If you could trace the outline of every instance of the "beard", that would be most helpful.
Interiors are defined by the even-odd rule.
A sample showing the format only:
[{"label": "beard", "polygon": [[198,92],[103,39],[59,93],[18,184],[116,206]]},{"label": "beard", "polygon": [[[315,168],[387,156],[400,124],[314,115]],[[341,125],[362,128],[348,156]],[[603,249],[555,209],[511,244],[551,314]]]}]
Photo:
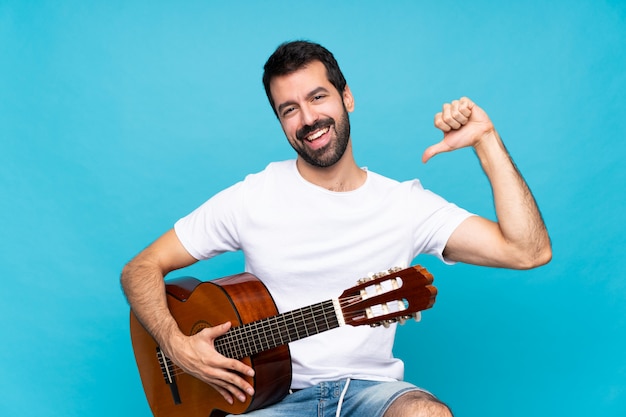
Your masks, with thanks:
[{"label": "beard", "polygon": [[310,126],[303,126],[295,135],[301,143],[306,139],[302,139],[311,132],[322,128],[329,127],[334,128],[336,137],[325,146],[317,150],[313,150],[305,146],[299,147],[292,143],[291,145],[301,158],[312,166],[323,168],[332,166],[339,161],[346,151],[350,137],[350,125],[348,113],[344,106],[344,111],[338,124],[334,119],[330,118],[319,120],[314,124]]}]

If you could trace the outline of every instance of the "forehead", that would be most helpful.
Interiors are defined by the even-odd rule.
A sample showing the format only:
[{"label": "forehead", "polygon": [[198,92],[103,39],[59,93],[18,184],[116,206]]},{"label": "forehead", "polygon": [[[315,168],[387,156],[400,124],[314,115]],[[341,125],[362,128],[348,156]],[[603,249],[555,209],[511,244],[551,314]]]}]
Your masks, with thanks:
[{"label": "forehead", "polygon": [[295,100],[322,86],[330,91],[335,89],[328,79],[327,72],[324,64],[319,61],[314,61],[292,73],[286,75],[274,77],[270,82],[270,91],[276,106],[287,100]]}]

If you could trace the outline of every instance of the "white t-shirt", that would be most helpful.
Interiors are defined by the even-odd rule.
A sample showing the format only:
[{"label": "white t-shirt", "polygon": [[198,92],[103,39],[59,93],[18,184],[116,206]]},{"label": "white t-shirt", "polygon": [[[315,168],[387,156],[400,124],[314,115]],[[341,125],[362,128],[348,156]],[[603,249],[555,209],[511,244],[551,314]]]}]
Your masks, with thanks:
[{"label": "white t-shirt", "polygon": [[[281,313],[337,297],[360,278],[396,266],[407,267],[418,254],[426,253],[441,257],[448,238],[459,224],[471,214],[423,188],[418,180],[399,182],[368,171],[365,183],[357,190],[346,192],[332,192],[308,182],[299,174],[294,160],[270,163],[261,173],[249,175],[242,181],[222,191],[174,225],[177,236],[189,253],[197,259],[207,259],[227,251],[243,250],[245,260],[245,269],[263,281],[272,295]],[[395,327],[343,326],[323,333],[290,343],[293,369],[292,389],[303,388],[319,382],[344,378],[379,380],[402,380],[404,371],[403,362],[392,356]]]}]

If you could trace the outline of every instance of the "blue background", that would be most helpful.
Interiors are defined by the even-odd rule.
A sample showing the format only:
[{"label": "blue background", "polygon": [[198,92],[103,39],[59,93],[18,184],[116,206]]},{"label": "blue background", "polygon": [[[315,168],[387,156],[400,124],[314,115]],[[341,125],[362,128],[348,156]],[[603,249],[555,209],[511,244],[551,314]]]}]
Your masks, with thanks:
[{"label": "blue background", "polygon": [[[117,280],[123,264],[185,214],[214,193],[273,161],[294,157],[265,99],[260,80],[263,62],[281,41],[304,38],[323,43],[337,56],[357,101],[352,120],[357,163],[400,180],[419,177],[425,186],[479,214],[494,217],[489,186],[471,149],[439,156],[424,166],[419,160],[425,147],[441,139],[431,120],[443,103],[467,94],[489,113],[537,198],[553,239],[554,257],[550,265],[531,271],[511,271],[462,265],[446,266],[429,256],[416,259],[434,273],[440,293],[436,307],[424,314],[422,324],[410,323],[399,329],[396,354],[406,360],[406,378],[435,392],[461,416],[626,416],[626,289],[624,199],[626,138],[626,7],[623,1],[374,1],[316,2],[170,1],[0,1],[0,267],[2,271],[0,416],[149,416],[128,337],[128,309]],[[230,254],[183,271],[207,279],[241,271],[241,255]]]}]

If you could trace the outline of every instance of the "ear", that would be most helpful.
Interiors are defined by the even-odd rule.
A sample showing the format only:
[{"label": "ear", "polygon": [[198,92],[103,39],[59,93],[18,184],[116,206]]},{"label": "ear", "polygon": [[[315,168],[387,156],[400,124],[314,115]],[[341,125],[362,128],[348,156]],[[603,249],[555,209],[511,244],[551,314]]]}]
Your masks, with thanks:
[{"label": "ear", "polygon": [[344,89],[344,91],[342,95],[343,101],[345,107],[348,112],[352,112],[354,109],[355,104],[354,102],[354,98],[348,85],[346,85]]}]

